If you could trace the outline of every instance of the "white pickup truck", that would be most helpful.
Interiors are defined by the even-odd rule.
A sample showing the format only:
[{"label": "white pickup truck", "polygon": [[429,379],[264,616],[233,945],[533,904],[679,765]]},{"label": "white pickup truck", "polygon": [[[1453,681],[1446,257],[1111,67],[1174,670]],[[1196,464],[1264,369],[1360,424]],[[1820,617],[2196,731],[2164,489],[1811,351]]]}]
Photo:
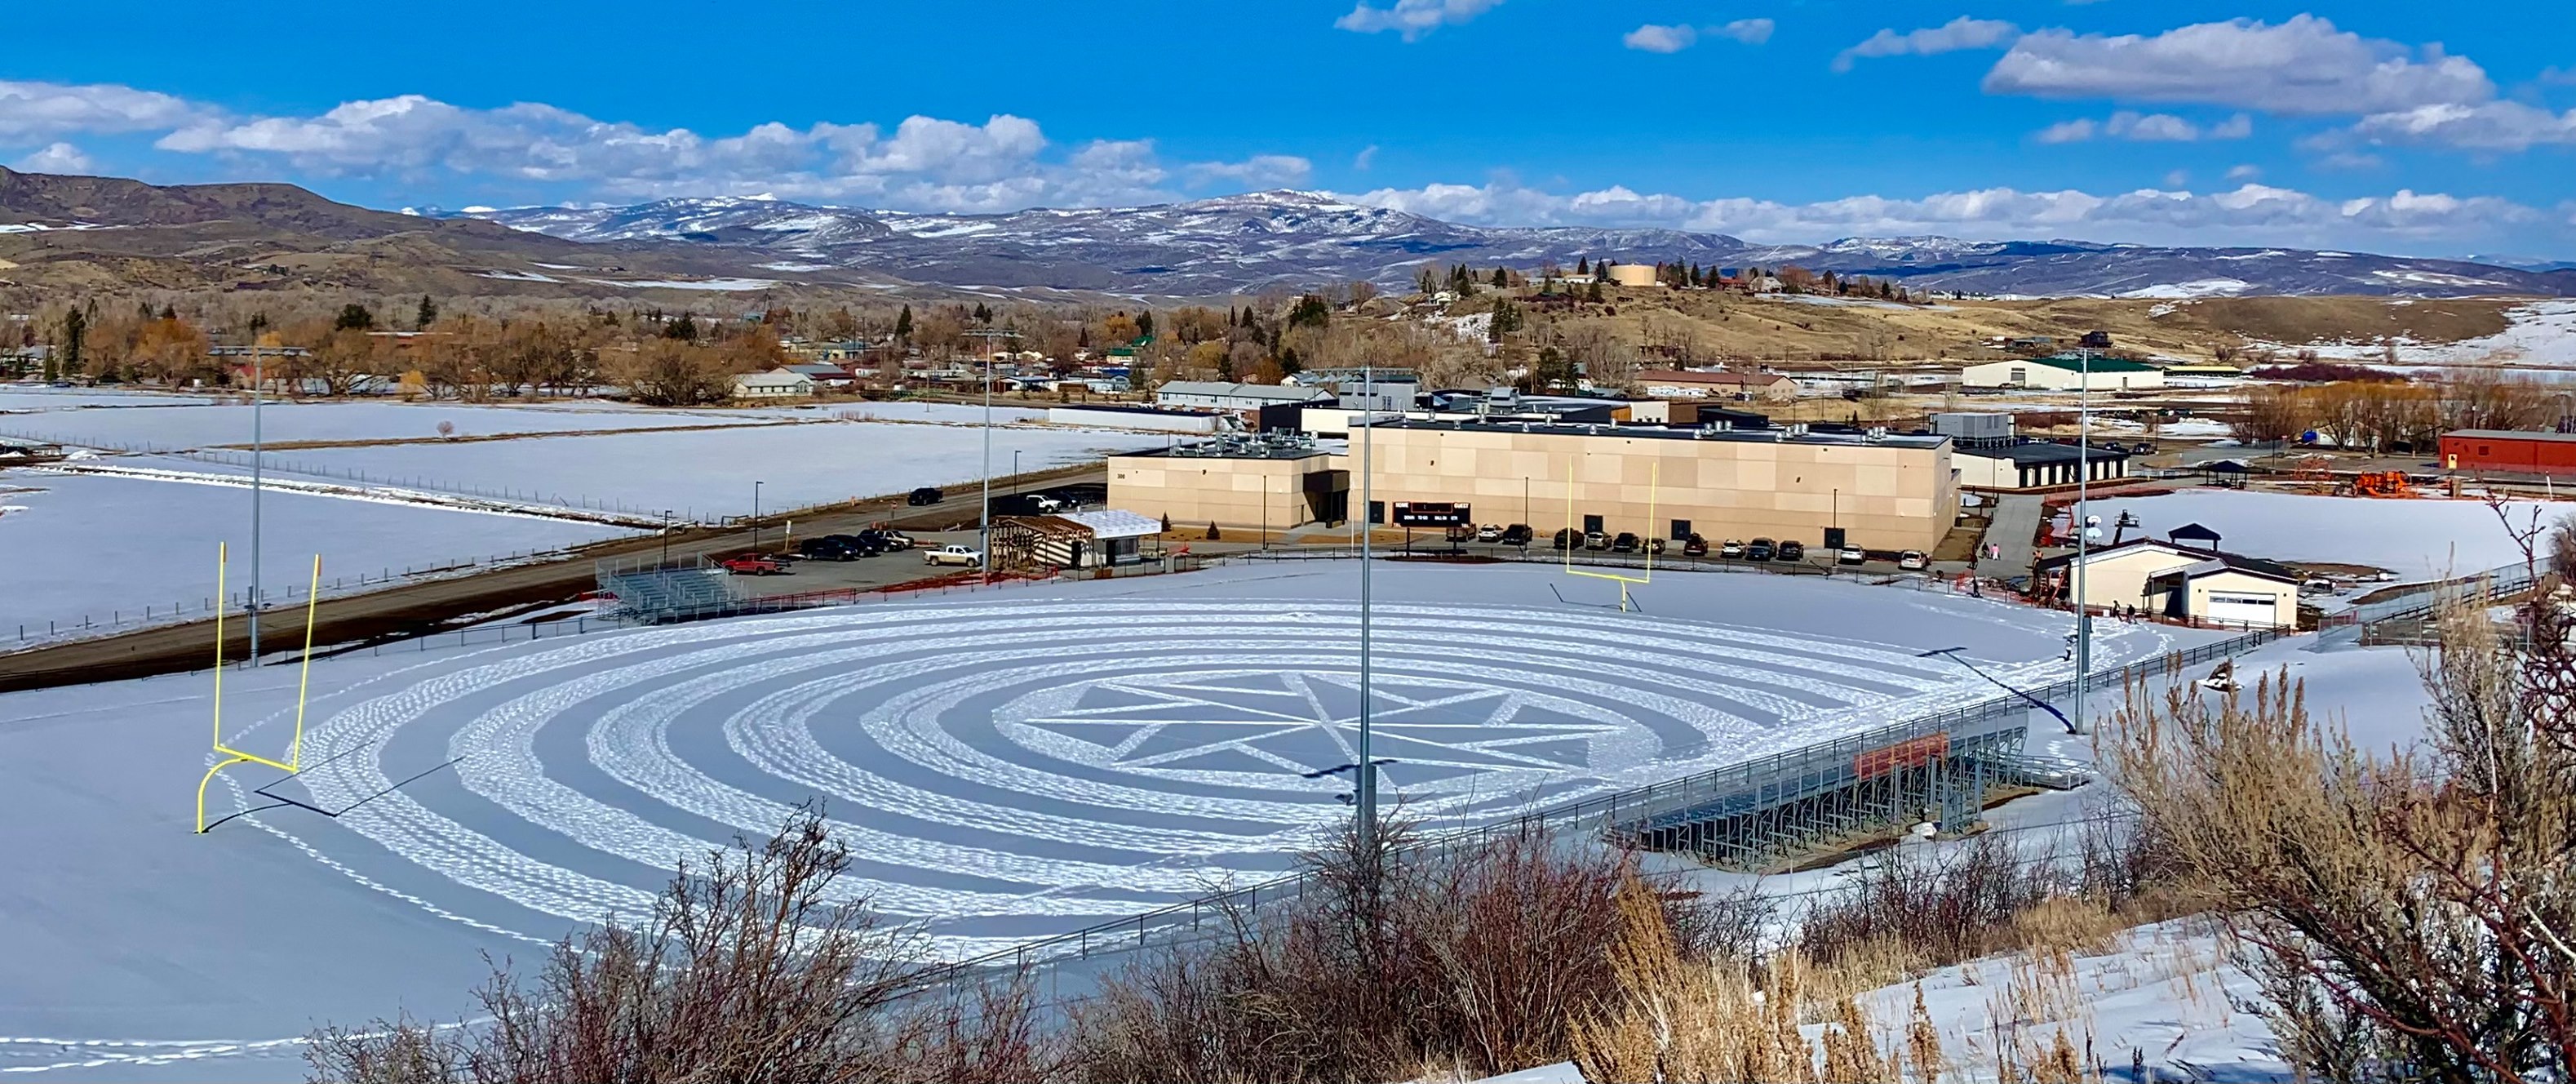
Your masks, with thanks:
[{"label": "white pickup truck", "polygon": [[959,565],[971,567],[980,566],[983,562],[983,554],[972,547],[962,544],[949,544],[925,552],[925,563],[932,565]]}]

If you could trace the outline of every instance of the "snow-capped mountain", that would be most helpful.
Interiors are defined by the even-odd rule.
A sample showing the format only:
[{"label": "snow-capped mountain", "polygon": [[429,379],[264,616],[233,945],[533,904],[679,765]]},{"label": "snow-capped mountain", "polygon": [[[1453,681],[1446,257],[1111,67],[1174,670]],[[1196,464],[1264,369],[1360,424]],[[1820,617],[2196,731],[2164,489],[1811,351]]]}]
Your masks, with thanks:
[{"label": "snow-capped mountain", "polygon": [[1660,229],[1487,227],[1454,223],[1309,192],[1275,191],[1145,207],[1028,210],[1002,214],[928,214],[809,206],[764,198],[672,199],[628,207],[481,209],[453,213],[573,241],[666,243],[741,253],[748,266],[828,277],[834,269],[863,270],[939,285],[1078,289],[1175,296],[1241,294],[1363,279],[1401,286],[1426,262],[1533,268],[1550,261],[1570,268],[1578,257],[1636,263],[1675,261],[1728,268],[1796,266],[1894,279],[1924,288],[2007,295],[2205,296],[2239,294],[2335,294],[2457,296],[2505,294],[2576,295],[2576,272],[2472,262],[2284,249],[2155,247],[2070,241],[1971,241],[1935,236],[1843,239],[1816,245],[1754,245],[1726,235]]}]

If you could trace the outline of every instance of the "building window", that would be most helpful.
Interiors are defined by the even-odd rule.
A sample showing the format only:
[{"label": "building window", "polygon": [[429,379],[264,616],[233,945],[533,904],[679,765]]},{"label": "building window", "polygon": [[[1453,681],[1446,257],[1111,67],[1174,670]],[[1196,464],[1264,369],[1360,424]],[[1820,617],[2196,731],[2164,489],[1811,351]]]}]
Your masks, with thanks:
[{"label": "building window", "polygon": [[1372,525],[1381,525],[1385,522],[1386,502],[1380,501],[1370,501],[1368,511],[1368,522]]},{"label": "building window", "polygon": [[2477,454],[2480,456],[2486,456],[2491,455],[2490,446],[2485,445],[2478,446]]},{"label": "building window", "polygon": [[1670,525],[1669,539],[1675,541],[1685,541],[1693,534],[1691,521],[1683,519],[1673,519]]},{"label": "building window", "polygon": [[2027,368],[2015,367],[2009,370],[2008,383],[2019,384],[2027,383],[2028,379]]},{"label": "building window", "polygon": [[1605,529],[1604,517],[1600,515],[1584,515],[1583,520],[1583,528],[1586,533],[1603,533]]}]

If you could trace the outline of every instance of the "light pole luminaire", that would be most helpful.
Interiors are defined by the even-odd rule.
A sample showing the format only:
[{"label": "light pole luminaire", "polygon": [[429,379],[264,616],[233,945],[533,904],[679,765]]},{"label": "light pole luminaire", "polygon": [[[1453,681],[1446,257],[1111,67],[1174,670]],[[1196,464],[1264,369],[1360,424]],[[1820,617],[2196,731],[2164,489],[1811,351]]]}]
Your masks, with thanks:
[{"label": "light pole luminaire", "polygon": [[2079,459],[2078,498],[2073,521],[2076,537],[2076,555],[2071,583],[2076,611],[2075,672],[2075,700],[2072,717],[2072,730],[2079,735],[2087,732],[2087,705],[2091,649],[2091,622],[2085,588],[2087,580],[2086,566],[2089,549],[2089,477],[2090,473],[2089,436],[2090,351],[2079,351]]}]

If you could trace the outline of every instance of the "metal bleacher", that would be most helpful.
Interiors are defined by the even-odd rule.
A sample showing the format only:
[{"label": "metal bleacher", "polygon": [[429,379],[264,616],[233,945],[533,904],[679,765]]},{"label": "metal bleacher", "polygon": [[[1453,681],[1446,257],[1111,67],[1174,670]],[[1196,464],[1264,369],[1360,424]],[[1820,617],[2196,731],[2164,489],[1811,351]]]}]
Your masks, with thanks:
[{"label": "metal bleacher", "polygon": [[657,561],[600,561],[595,575],[599,592],[617,603],[610,612],[622,620],[647,624],[664,623],[727,613],[739,608],[743,600],[731,577],[703,557],[664,563]]}]

